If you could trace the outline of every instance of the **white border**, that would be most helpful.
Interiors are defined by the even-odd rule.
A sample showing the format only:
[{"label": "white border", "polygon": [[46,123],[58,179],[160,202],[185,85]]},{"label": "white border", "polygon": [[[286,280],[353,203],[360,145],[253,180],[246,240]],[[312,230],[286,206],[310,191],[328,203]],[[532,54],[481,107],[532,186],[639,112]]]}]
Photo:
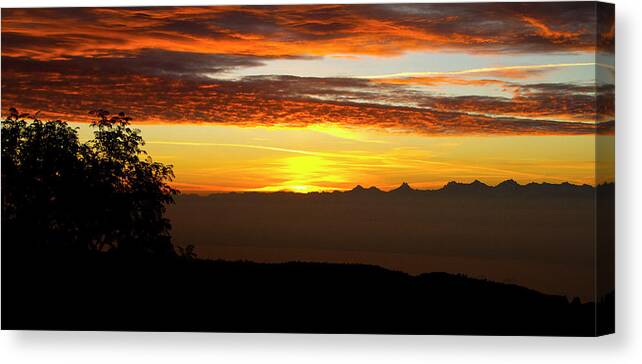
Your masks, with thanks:
[{"label": "white border", "polygon": [[[639,19],[642,8],[636,0],[617,0],[616,5],[616,45],[617,73],[616,77],[617,193],[617,334],[600,338],[502,337],[440,336],[317,335],[259,334],[134,333],[128,332],[0,332],[0,363],[137,363],[141,362],[168,363],[206,361],[219,361],[225,363],[351,363],[358,362],[381,363],[502,363],[642,363],[642,303],[640,292],[642,272],[642,234],[640,230],[642,198],[642,122],[640,110],[642,50],[639,45],[642,38],[642,23]],[[180,5],[255,4],[345,3],[404,2],[400,1],[326,1],[322,0],[274,1],[239,0],[129,0],[72,1],[68,0],[0,0],[0,7]]]}]

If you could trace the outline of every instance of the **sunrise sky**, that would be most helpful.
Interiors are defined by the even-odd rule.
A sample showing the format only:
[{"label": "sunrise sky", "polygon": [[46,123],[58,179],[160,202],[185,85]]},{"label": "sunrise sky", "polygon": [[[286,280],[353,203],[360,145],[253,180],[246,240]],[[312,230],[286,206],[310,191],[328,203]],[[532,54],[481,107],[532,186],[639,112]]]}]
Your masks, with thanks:
[{"label": "sunrise sky", "polygon": [[[24,112],[41,111],[41,117],[74,121],[84,139],[90,136],[87,111],[99,108],[129,113],[147,141],[146,148],[155,159],[174,165],[176,187],[185,192],[290,190],[298,192],[349,189],[359,184],[389,189],[405,181],[418,188],[436,188],[451,180],[467,182],[477,179],[492,185],[509,178],[522,182],[565,182],[594,184],[613,180],[614,66],[614,27],[611,17],[597,19],[595,2],[568,3],[528,3],[341,5],[234,7],[2,9],[2,110],[13,106]],[[598,167],[604,170],[596,176],[596,148]]]}]

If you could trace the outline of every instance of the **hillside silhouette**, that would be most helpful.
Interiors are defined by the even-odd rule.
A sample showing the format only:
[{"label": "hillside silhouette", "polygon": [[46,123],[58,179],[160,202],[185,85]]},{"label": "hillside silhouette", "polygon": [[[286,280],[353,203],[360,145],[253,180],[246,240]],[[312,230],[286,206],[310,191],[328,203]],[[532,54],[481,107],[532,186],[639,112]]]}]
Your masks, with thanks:
[{"label": "hillside silhouette", "polygon": [[[604,328],[612,327],[608,317],[597,316],[595,303],[568,302],[567,297],[543,294],[522,287],[443,273],[430,273],[414,276],[373,266],[296,262],[277,264],[158,258],[135,258],[93,253],[86,256],[62,256],[55,254],[30,258],[27,264],[11,267],[12,279],[3,280],[2,329],[184,331],[343,333],[514,335],[556,335],[591,336],[605,332]],[[608,295],[597,305],[601,308],[613,306],[613,295]]]},{"label": "hillside silhouette", "polygon": [[[123,112],[113,115],[104,110],[94,111],[94,139],[80,143],[75,130],[62,121],[43,122],[11,108],[2,128],[2,329],[282,332],[337,333],[536,335],[593,336],[613,331],[614,291],[608,274],[603,273],[589,299],[568,299],[566,294],[546,294],[520,286],[444,272],[435,266],[415,274],[368,264],[341,264],[300,259],[277,264],[254,262],[248,249],[242,259],[213,260],[212,249],[232,242],[261,250],[263,255],[300,247],[309,252],[322,247],[345,257],[351,251],[378,253],[395,260],[396,254],[415,255],[420,258],[465,255],[526,263],[563,264],[567,270],[586,269],[587,262],[594,262],[594,248],[606,257],[612,254],[611,232],[614,185],[589,186],[534,184],[523,186],[508,181],[492,188],[478,181],[469,184],[451,183],[436,191],[418,191],[406,183],[389,192],[359,186],[347,192],[301,194],[287,193],[234,193],[205,196],[181,196],[167,184],[173,179],[172,167],[153,161],[142,148],[144,141]],[[598,229],[598,243],[589,250],[586,242],[596,243],[592,234]],[[565,283],[568,277],[555,275],[555,280]],[[599,266],[608,273],[612,267]]]}]

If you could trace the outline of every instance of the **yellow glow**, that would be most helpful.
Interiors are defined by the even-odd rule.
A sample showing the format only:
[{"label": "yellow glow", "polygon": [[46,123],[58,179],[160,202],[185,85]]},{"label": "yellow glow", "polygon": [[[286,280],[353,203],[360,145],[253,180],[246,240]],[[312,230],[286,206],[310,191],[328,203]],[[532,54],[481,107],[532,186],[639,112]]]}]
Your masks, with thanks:
[{"label": "yellow glow", "polygon": [[278,160],[274,163],[276,166],[274,170],[275,174],[281,176],[285,179],[282,183],[263,187],[259,190],[266,191],[279,191],[283,190],[303,193],[342,189],[339,184],[347,182],[347,178],[343,175],[345,171],[338,167],[330,160],[320,156],[297,156]]},{"label": "yellow glow", "polygon": [[[173,185],[184,193],[206,193],[226,191],[289,191],[305,193],[318,191],[347,190],[358,184],[378,187],[385,190],[393,188],[406,181],[416,188],[437,188],[452,180],[467,182],[477,179],[492,185],[507,179],[514,179],[521,183],[538,182],[592,184],[599,183],[613,180],[612,155],[607,155],[613,136],[601,137],[603,154],[599,162],[600,172],[595,169],[596,137],[590,136],[428,137],[409,134],[395,134],[363,129],[345,129],[335,125],[300,128],[242,128],[229,126],[183,125],[146,125],[138,125],[147,144],[145,148],[155,160],[174,165],[176,178]],[[83,138],[90,137],[89,128],[79,124]]]},{"label": "yellow glow", "polygon": [[295,181],[300,180],[308,180],[314,178],[320,178],[325,171],[325,167],[327,167],[327,163],[323,158],[315,156],[304,156],[300,157],[292,157],[287,159],[287,166],[284,171],[284,172],[293,177]]}]

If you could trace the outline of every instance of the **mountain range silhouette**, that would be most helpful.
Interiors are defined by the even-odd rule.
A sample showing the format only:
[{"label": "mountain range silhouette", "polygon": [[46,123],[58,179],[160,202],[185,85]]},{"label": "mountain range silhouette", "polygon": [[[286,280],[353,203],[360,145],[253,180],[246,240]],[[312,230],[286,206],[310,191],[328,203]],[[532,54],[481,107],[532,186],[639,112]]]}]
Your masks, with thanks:
[{"label": "mountain range silhouette", "polygon": [[407,182],[403,182],[400,186],[388,192],[393,193],[410,193],[415,191]]},{"label": "mountain range silhouette", "polygon": [[[450,181],[442,187],[437,189],[418,189],[414,188],[407,182],[403,182],[399,186],[388,191],[384,191],[374,185],[365,189],[362,185],[358,185],[352,189],[344,192],[355,193],[371,192],[392,193],[411,193],[413,192],[424,193],[444,191],[453,192],[482,192],[486,191],[505,192],[532,191],[592,191],[594,187],[587,184],[578,185],[567,182],[556,184],[544,182],[540,183],[533,182],[522,185],[512,179],[505,180],[494,186],[489,185],[476,179],[472,182],[466,183],[454,181]],[[605,186],[612,185],[612,183],[606,183]],[[332,191],[336,193],[341,191]]]},{"label": "mountain range silhouette", "polygon": [[357,185],[351,190],[350,191],[350,192],[357,193],[382,193],[384,192],[375,186],[373,186],[366,188],[365,188],[361,185]]}]

